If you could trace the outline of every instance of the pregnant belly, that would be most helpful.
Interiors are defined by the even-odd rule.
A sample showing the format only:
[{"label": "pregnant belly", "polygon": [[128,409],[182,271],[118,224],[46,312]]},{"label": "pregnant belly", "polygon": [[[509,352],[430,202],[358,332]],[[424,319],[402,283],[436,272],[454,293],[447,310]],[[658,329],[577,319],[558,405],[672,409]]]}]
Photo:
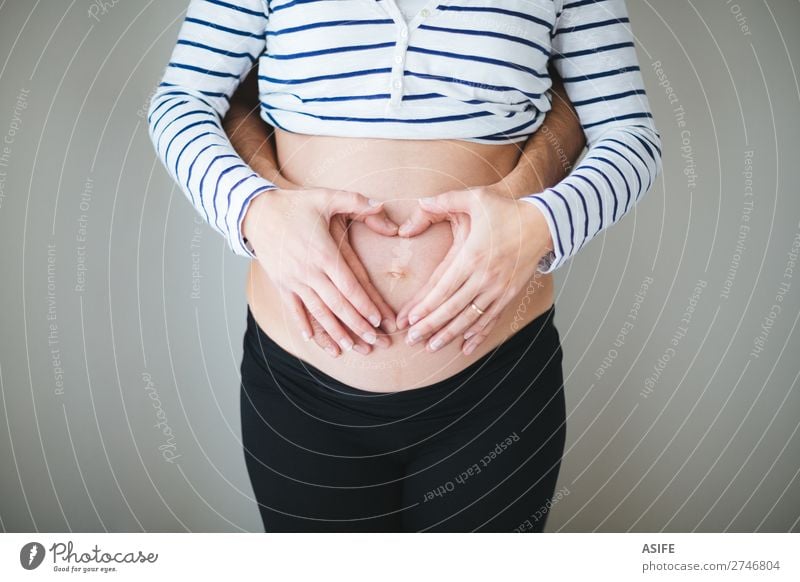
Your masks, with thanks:
[{"label": "pregnant belly", "polygon": [[[349,239],[352,247],[361,260],[373,283],[392,309],[396,312],[428,281],[451,247],[453,240],[449,223],[433,224],[429,229],[417,236],[411,238],[387,237],[376,233],[361,223],[352,223]],[[411,200],[410,204],[405,202],[387,202],[385,207],[390,218],[400,224],[410,215],[417,203]]]},{"label": "pregnant belly", "polygon": [[[350,140],[346,138],[302,136],[280,132],[275,137],[282,174],[296,184],[351,190],[384,201],[388,216],[400,225],[418,206],[417,199],[446,191],[493,183],[510,171],[516,162],[515,146],[488,146],[463,142],[404,142],[397,140]],[[552,276],[539,277],[535,293],[528,299],[524,314],[503,313],[506,325],[500,325],[469,357],[460,352],[464,341],[459,338],[434,353],[426,351],[424,341],[409,347],[405,342],[406,330],[394,334],[389,348],[375,348],[366,356],[349,351],[334,359],[313,342],[304,343],[272,284],[257,262],[253,260],[248,283],[248,300],[257,323],[269,336],[286,350],[327,374],[356,388],[369,391],[394,391],[418,388],[444,379],[463,369],[493,348],[508,335],[512,318],[520,328],[552,304]],[[354,222],[349,231],[350,243],[377,289],[395,313],[428,281],[451,247],[453,240],[449,222],[438,223],[414,238],[386,237],[374,232],[361,223]]]}]

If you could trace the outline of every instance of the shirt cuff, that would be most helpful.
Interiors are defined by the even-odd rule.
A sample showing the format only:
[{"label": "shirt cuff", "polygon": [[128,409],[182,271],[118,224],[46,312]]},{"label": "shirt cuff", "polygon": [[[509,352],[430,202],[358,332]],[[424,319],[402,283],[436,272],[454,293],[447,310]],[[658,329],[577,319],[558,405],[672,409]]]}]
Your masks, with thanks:
[{"label": "shirt cuff", "polygon": [[248,209],[253,200],[258,196],[266,192],[277,189],[277,186],[265,180],[265,184],[253,193],[243,201],[238,213],[238,218],[235,225],[235,231],[232,236],[228,238],[228,243],[230,248],[236,255],[252,259],[257,258],[255,250],[250,242],[244,236],[242,232],[242,224]]},{"label": "shirt cuff", "polygon": [[553,243],[554,249],[545,254],[540,260],[537,266],[537,272],[541,274],[549,274],[561,266],[565,258],[559,249],[559,245],[558,230],[549,207],[543,200],[534,195],[521,198],[521,200],[535,205],[541,212],[545,218]]},{"label": "shirt cuff", "polygon": [[547,274],[553,271],[554,267],[553,265],[556,258],[554,251],[550,251],[542,257],[539,262],[537,267],[537,271],[541,274]]}]

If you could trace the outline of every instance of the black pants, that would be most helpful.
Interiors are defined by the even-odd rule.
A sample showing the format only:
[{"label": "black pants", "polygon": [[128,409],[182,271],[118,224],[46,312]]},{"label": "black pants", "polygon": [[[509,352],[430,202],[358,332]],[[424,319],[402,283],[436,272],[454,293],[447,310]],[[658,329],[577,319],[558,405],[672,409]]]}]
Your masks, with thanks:
[{"label": "black pants", "polygon": [[560,338],[553,321],[554,305],[508,340],[465,369],[446,380],[420,388],[391,393],[375,393],[348,386],[283,350],[258,326],[249,310],[241,371],[241,422],[246,465],[266,531],[416,531],[485,532],[542,531],[548,514],[545,505],[553,495],[565,444],[566,423]]}]

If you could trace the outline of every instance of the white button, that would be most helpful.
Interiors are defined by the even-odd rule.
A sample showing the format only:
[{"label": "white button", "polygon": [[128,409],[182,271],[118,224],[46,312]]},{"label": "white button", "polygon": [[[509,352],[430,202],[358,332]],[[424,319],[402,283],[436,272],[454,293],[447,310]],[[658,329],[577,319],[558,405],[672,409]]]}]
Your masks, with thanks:
[{"label": "white button", "polygon": [[402,29],[400,33],[401,38],[407,38],[408,36],[408,32],[406,29]]},{"label": "white button", "polygon": [[399,54],[394,57],[394,61],[397,63],[401,63],[403,59],[402,55],[399,55]]},{"label": "white button", "polygon": [[421,9],[420,15],[424,18],[428,17],[429,15],[429,10],[427,9],[423,9],[422,11]]},{"label": "white button", "polygon": [[395,80],[393,84],[394,88],[398,88],[397,89],[401,88],[402,84],[403,83],[399,80]]}]

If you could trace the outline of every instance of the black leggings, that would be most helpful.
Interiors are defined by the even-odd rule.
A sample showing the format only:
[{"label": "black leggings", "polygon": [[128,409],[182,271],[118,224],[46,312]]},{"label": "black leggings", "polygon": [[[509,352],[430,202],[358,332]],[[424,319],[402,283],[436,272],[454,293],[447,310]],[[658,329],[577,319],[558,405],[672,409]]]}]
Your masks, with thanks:
[{"label": "black leggings", "polygon": [[389,393],[375,393],[348,386],[285,351],[265,334],[248,310],[242,365],[241,404],[242,435],[247,468],[266,532],[308,531],[365,531],[388,532],[413,531],[486,532],[543,531],[559,470],[565,442],[566,423],[560,338],[553,321],[553,306],[489,353],[450,378],[421,388]]}]

